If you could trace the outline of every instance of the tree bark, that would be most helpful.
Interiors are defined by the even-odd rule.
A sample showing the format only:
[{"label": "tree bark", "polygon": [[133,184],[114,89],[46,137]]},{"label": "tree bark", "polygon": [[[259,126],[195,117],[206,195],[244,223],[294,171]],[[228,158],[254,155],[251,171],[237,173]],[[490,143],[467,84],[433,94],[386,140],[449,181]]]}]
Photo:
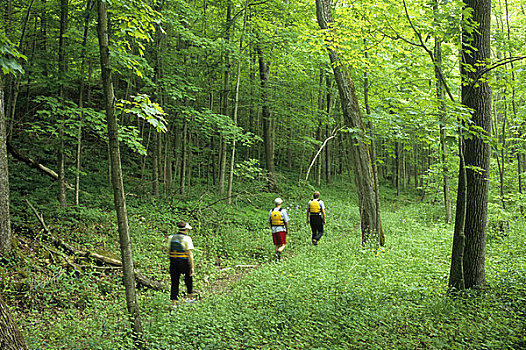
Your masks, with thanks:
[{"label": "tree bark", "polygon": [[97,28],[99,41],[102,81],[104,92],[105,109],[107,117],[111,167],[111,179],[114,195],[114,202],[117,215],[122,265],[123,263],[123,281],[125,288],[127,306],[131,321],[133,324],[133,330],[137,337],[141,337],[143,329],[138,307],[135,283],[135,278],[131,240],[130,238],[121,164],[118,134],[118,126],[114,111],[115,98],[112,80],[112,75],[109,52],[107,22],[107,3],[102,0],[98,0],[98,24]]},{"label": "tree bark", "polygon": [[[442,82],[440,78],[440,71],[442,64],[442,50],[440,38],[436,38],[434,50],[435,64],[436,95],[439,106],[438,110],[440,123],[440,154],[442,165],[443,193],[446,224],[450,222],[452,218],[451,204],[449,182],[447,160],[446,128],[446,114],[445,95]],[[438,1],[435,0],[434,6],[434,10],[438,12]]]},{"label": "tree bark", "polygon": [[84,106],[84,100],[85,82],[84,77],[86,62],[86,51],[90,18],[90,14],[93,6],[93,0],[88,0],[86,6],[84,18],[84,26],[81,56],[80,78],[79,95],[79,107],[80,111],[79,120],[79,125],[77,133],[76,167],[75,184],[75,197],[74,202],[77,207],[80,203],[79,194],[80,196],[80,179],[81,163],[82,141],[82,131],[84,120],[84,114],[83,110]]},{"label": "tree bark", "polygon": [[[237,126],[238,120],[237,120],[239,100],[239,93],[241,73],[241,66],[242,60],[240,56],[237,65],[237,71],[235,91],[234,102],[233,118],[233,122],[234,126]],[[236,145],[236,140],[234,139],[232,143],[231,160],[230,165],[228,185],[227,192],[227,204],[231,205],[233,182],[233,177],[235,161]],[[243,47],[243,40],[247,23],[247,19],[248,7],[250,0],[246,0],[243,22],[243,26],[240,38],[239,49],[240,47],[240,54],[242,53]]]},{"label": "tree bark", "polygon": [[[464,156],[465,166],[461,165],[459,176],[459,186],[465,176],[466,193],[465,198],[459,195],[457,201],[457,209],[462,215],[465,203],[465,214],[463,218],[457,214],[456,220],[465,222],[464,228],[465,242],[462,259],[464,281],[466,289],[485,285],[485,263],[486,231],[491,149],[489,144],[485,139],[491,137],[491,90],[487,82],[482,79],[482,72],[486,67],[487,61],[490,57],[490,36],[491,0],[466,0],[465,4],[466,8],[472,11],[472,20],[479,25],[475,31],[470,28],[463,28],[462,37],[462,63],[461,67],[462,85],[462,104],[472,110],[471,118],[469,122],[482,130],[483,135],[474,135],[463,139],[461,152]],[[450,287],[458,284],[459,276],[450,275]],[[455,259],[455,252],[461,250],[454,241],[453,247],[452,266]],[[461,235],[460,229],[462,225],[455,222],[455,237]]]},{"label": "tree bark", "polygon": [[27,345],[21,333],[18,329],[1,295],[0,296],[0,349],[5,350],[23,350],[28,349]]},{"label": "tree bark", "polygon": [[[374,179],[375,189],[374,187],[376,206],[376,218],[377,222],[376,224],[380,229],[379,240],[380,246],[384,246],[385,242],[385,238],[383,230],[381,228],[382,226],[380,212],[380,194],[379,179],[377,161],[376,145],[373,126],[371,119],[369,118],[367,125],[371,142],[370,150],[371,154],[371,161],[373,169]],[[366,113],[369,117],[371,114],[369,99],[369,77],[367,71],[364,74],[364,101]],[[366,50],[365,54],[365,58],[368,59],[368,53]]]},{"label": "tree bark", "polygon": [[181,156],[181,164],[180,169],[181,167],[180,180],[180,186],[179,193],[184,195],[185,191],[186,178],[187,158],[188,160],[187,153],[188,136],[187,123],[187,118],[188,117],[184,116],[183,125],[182,135]]},{"label": "tree bark", "polygon": [[[59,74],[58,73],[59,83],[59,96],[62,103],[64,102],[64,90],[67,66],[66,63],[66,35],[68,19],[68,0],[61,0],[61,7],[60,26],[58,58]],[[65,116],[60,116],[60,123],[58,133],[59,144],[58,155],[58,199],[61,207],[66,207],[65,167],[64,136]]]},{"label": "tree bark", "polygon": [[0,256],[2,256],[9,252],[11,248],[11,237],[10,214],[9,187],[8,165],[7,150],[6,120],[4,110],[4,94],[2,77],[0,74]]},{"label": "tree bark", "polygon": [[[366,141],[365,130],[363,125],[362,116],[355,90],[355,86],[349,71],[342,62],[337,51],[330,44],[327,48],[332,65],[339,92],[342,105],[342,110],[346,124],[356,131],[356,137],[351,148],[351,152],[353,160],[355,180],[359,203],[361,221],[362,243],[371,242],[381,243],[382,231],[381,223],[378,213],[378,204],[375,197],[376,179],[372,162],[369,145]],[[329,0],[316,0],[317,16],[318,22],[322,30],[330,31],[332,36],[336,36],[332,27],[333,20]]]},{"label": "tree bark", "polygon": [[[221,96],[221,114],[228,115],[228,108],[230,93],[230,89],[229,85],[231,64],[230,61],[230,54],[227,50],[225,54],[225,69],[223,79],[223,90]],[[227,161],[227,143],[224,136],[220,135],[220,153],[219,158],[220,158],[219,181],[219,193],[223,194],[225,189],[225,185]],[[232,4],[231,0],[227,0],[227,8],[225,26],[225,40],[227,44],[230,43],[230,37],[231,15]]]},{"label": "tree bark", "polygon": [[265,158],[267,170],[269,172],[268,185],[269,192],[278,192],[274,155],[274,140],[272,128],[272,118],[269,105],[269,98],[268,87],[270,72],[270,64],[265,61],[263,51],[259,45],[256,49],[258,54],[259,70],[262,99],[262,111],[263,129],[265,153]]}]

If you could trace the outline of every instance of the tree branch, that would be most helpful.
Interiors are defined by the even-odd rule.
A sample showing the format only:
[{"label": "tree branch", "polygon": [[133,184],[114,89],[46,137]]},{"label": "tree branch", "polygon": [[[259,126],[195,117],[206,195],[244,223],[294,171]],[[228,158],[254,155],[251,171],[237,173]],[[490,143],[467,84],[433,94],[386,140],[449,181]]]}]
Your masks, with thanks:
[{"label": "tree branch", "polygon": [[[10,154],[16,159],[25,163],[30,167],[38,170],[51,178],[56,181],[58,180],[58,174],[53,170],[48,168],[42,164],[30,158],[26,155],[14,148],[11,143],[7,142],[7,149]],[[70,184],[66,183],[66,188],[73,191],[73,187]]]},{"label": "tree branch", "polygon": [[[42,215],[38,213],[35,207],[26,199],[26,202],[33,212],[44,229],[45,234],[45,238],[55,245],[55,246],[63,248],[72,253],[82,257],[88,257],[105,264],[121,268],[122,264],[121,260],[109,257],[95,252],[79,250],[66,242],[53,236],[51,231],[47,226]],[[140,285],[146,287],[156,290],[167,290],[168,288],[164,285],[145,276],[140,272],[136,270],[135,275],[136,282]]]},{"label": "tree branch", "polygon": [[328,141],[336,137],[336,135],[344,128],[334,129],[333,131],[329,137],[325,139],[325,140],[315,155],[309,167],[305,178],[303,187],[305,186],[310,174],[310,172],[317,158],[326,145],[327,145]]}]

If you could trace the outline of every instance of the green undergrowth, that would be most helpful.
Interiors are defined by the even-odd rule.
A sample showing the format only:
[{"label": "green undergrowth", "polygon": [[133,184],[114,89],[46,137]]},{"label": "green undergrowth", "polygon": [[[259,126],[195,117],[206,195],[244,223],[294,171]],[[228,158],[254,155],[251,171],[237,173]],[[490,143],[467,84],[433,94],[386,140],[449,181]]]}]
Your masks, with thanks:
[{"label": "green undergrowth", "polygon": [[[512,221],[506,235],[489,236],[487,250],[487,288],[455,297],[446,295],[453,227],[442,223],[442,207],[417,201],[412,197],[396,197],[387,190],[382,203],[382,219],[386,237],[386,247],[362,247],[360,240],[359,217],[354,191],[343,183],[322,188],[322,198],[327,205],[328,219],[325,235],[318,246],[312,246],[304,209],[313,189],[292,187],[290,192],[275,194],[240,190],[229,207],[216,196],[196,192],[160,200],[147,200],[130,196],[128,206],[135,265],[147,276],[165,284],[169,284],[166,237],[174,231],[178,220],[188,221],[194,228],[191,233],[195,246],[196,273],[194,286],[201,291],[202,299],[193,304],[184,305],[170,314],[169,293],[140,288],[139,298],[147,348],[156,349],[505,349],[520,348],[525,345],[526,275],[526,235],[523,221]],[[13,266],[0,267],[0,287],[7,298],[32,349],[130,349],[132,345],[120,272],[87,266],[81,274],[45,250],[38,236],[13,261]],[[118,238],[114,214],[102,205],[96,209],[72,209],[45,214],[54,233],[78,247],[119,255]],[[288,244],[282,261],[274,261],[272,240],[266,220],[274,198],[280,195],[291,218]],[[236,265],[255,265],[255,269],[238,269]],[[229,284],[229,288],[218,288],[221,282]],[[29,213],[23,220],[34,222]],[[14,282],[22,283],[20,290]]]},{"label": "green undergrowth", "polygon": [[387,245],[381,249],[368,249],[361,246],[358,231],[336,231],[329,229],[329,234],[316,246],[305,246],[292,258],[266,265],[238,283],[230,294],[213,296],[196,304],[178,309],[175,313],[167,314],[161,304],[152,303],[153,312],[147,330],[147,338],[152,348],[203,349],[403,349],[492,349],[521,348],[525,343],[524,313],[526,292],[525,232],[514,229],[514,238],[488,244],[488,288],[453,297],[446,294],[451,244],[451,227],[417,220],[415,211],[423,208],[407,206],[394,213],[384,213],[384,225],[387,229]]}]

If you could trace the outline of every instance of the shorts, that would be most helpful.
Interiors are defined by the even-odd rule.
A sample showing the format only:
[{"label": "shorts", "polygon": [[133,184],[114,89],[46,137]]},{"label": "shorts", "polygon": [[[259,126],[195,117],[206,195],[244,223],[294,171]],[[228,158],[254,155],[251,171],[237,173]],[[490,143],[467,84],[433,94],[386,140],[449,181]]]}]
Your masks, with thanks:
[{"label": "shorts", "polygon": [[278,246],[285,245],[286,243],[286,231],[282,231],[280,232],[272,233],[272,234],[274,245]]}]

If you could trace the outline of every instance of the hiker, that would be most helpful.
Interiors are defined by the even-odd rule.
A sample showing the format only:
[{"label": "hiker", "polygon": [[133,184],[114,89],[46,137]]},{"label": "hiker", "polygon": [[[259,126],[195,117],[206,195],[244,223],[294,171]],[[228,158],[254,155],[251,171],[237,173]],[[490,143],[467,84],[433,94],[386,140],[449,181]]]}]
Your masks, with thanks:
[{"label": "hiker", "polygon": [[275,208],[269,212],[268,221],[270,225],[272,233],[273,238],[273,242],[275,246],[275,257],[280,261],[281,254],[285,248],[286,244],[286,237],[288,233],[288,224],[289,218],[286,209],[280,207],[283,202],[284,201],[279,197],[274,200]]},{"label": "hiker", "polygon": [[322,200],[319,199],[321,193],[317,191],[313,195],[313,199],[309,201],[307,209],[307,224],[310,224],[312,232],[312,241],[313,245],[317,245],[322,236],[324,232],[324,224],[326,224],[326,217],[325,206]]},{"label": "hiker", "polygon": [[188,235],[188,233],[192,228],[189,224],[181,220],[177,225],[179,232],[168,237],[168,246],[170,262],[171,290],[171,295],[172,307],[175,307],[179,292],[179,281],[181,274],[184,274],[184,279],[187,290],[187,294],[192,294],[193,289],[194,260],[192,251],[194,247],[192,240]]}]

